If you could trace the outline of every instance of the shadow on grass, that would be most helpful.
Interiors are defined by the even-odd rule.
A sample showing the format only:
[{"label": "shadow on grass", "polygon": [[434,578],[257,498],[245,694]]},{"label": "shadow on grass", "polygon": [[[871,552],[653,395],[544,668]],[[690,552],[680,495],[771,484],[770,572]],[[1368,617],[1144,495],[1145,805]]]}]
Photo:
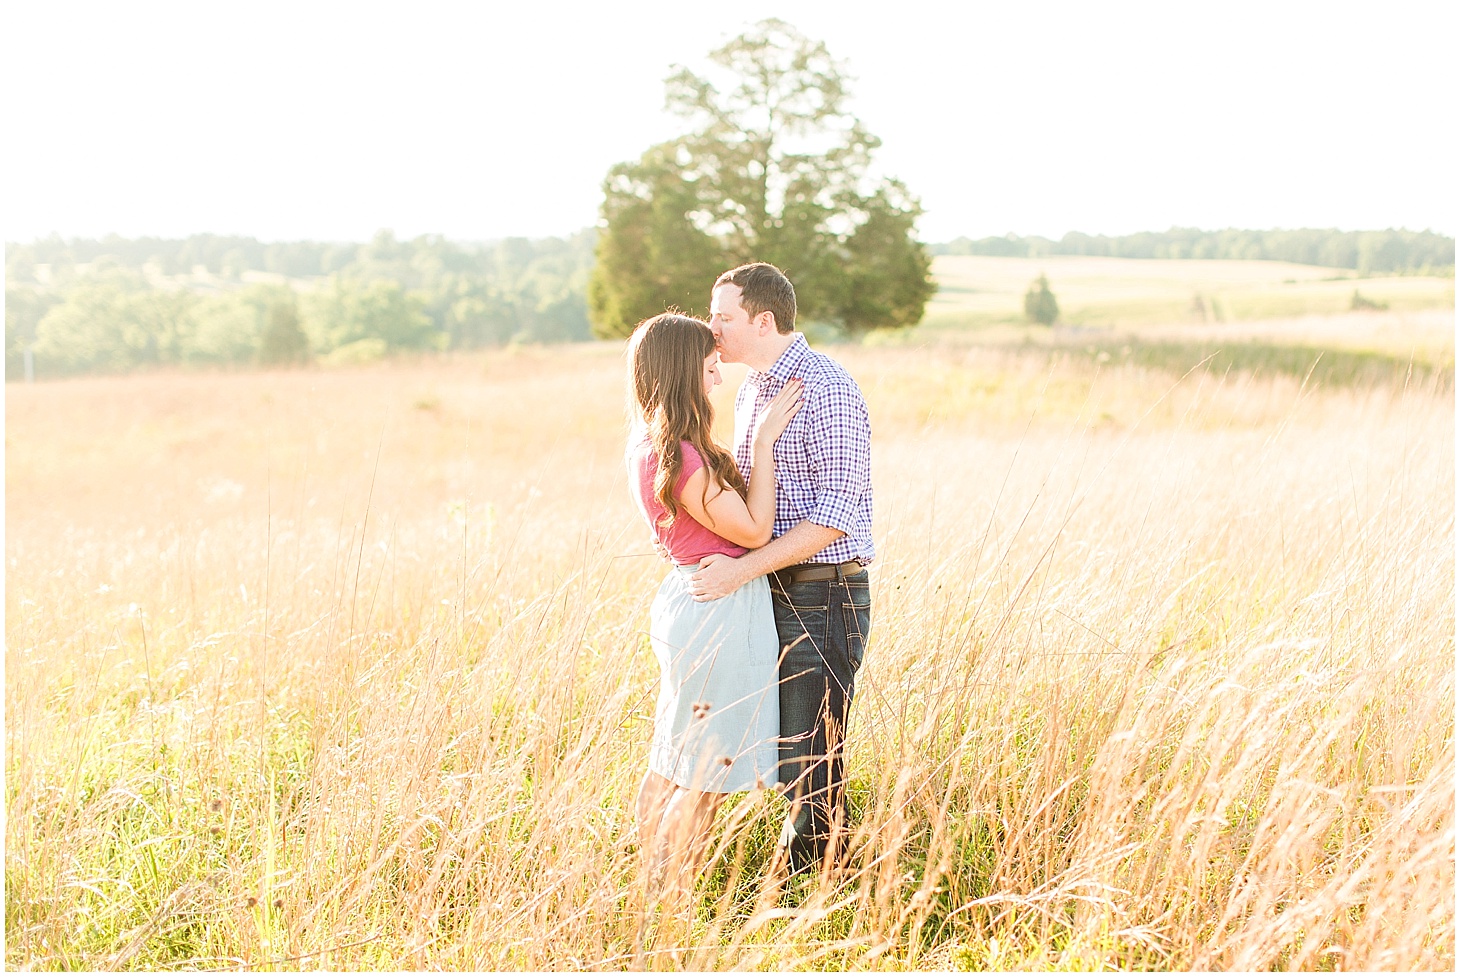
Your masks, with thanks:
[{"label": "shadow on grass", "polygon": [[1181,374],[1201,366],[1212,374],[1249,373],[1258,376],[1286,375],[1324,387],[1361,387],[1403,385],[1452,391],[1454,384],[1453,354],[1442,361],[1398,355],[1380,351],[1347,350],[1305,346],[1274,344],[1255,340],[1243,342],[1201,342],[1117,340],[1106,339],[1094,344],[1065,343],[1053,347],[1058,351],[1114,365],[1124,363]]}]

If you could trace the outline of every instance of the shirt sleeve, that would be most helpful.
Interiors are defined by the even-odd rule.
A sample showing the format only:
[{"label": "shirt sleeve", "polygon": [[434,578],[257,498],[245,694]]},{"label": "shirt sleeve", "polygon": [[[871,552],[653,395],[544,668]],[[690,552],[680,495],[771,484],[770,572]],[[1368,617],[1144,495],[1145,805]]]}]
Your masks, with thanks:
[{"label": "shirt sleeve", "polygon": [[811,464],[816,490],[815,504],[806,518],[813,523],[851,535],[857,527],[858,506],[871,487],[870,454],[870,418],[861,392],[850,378],[836,378],[814,392],[808,405],[807,454]]},{"label": "shirt sleeve", "polygon": [[682,467],[674,493],[677,500],[691,476],[704,466],[704,461],[692,442],[683,439],[680,444],[682,459]]}]

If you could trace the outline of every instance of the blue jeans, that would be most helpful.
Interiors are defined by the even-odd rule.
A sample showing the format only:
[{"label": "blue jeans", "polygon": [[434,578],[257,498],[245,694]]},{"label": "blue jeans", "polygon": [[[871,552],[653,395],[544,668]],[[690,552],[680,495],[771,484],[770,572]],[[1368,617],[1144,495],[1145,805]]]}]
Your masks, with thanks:
[{"label": "blue jeans", "polygon": [[779,670],[781,735],[779,776],[791,807],[780,841],[793,874],[816,869],[827,853],[834,827],[844,822],[844,772],[842,742],[854,693],[856,672],[862,664],[871,618],[869,576],[866,572],[847,579],[781,585],[773,575],[771,587],[774,613],[782,650]]}]

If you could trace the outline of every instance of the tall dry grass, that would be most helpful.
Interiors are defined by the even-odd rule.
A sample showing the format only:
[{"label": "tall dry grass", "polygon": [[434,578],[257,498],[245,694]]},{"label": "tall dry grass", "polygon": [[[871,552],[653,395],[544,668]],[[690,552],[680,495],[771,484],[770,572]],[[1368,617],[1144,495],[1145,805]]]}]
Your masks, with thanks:
[{"label": "tall dry grass", "polygon": [[1290,379],[1104,367],[1039,351],[841,348],[872,404],[878,521],[873,636],[850,732],[851,872],[775,891],[765,877],[781,802],[753,793],[726,807],[693,920],[684,926],[644,910],[631,809],[647,748],[655,673],[645,640],[648,601],[662,571],[630,505],[621,471],[622,365],[612,350],[581,347],[337,373],[87,380],[7,389],[6,940],[10,967],[567,968],[633,967],[1447,969],[1454,963],[1453,394],[1446,383],[1323,391]]}]

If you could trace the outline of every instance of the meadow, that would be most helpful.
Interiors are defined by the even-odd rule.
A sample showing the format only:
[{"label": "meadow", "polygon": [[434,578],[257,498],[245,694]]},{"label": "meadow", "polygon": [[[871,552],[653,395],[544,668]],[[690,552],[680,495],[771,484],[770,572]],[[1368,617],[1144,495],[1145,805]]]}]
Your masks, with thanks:
[{"label": "meadow", "polygon": [[980,342],[938,327],[882,345],[835,346],[872,408],[877,520],[873,631],[850,730],[851,870],[778,890],[766,872],[783,807],[773,794],[743,794],[723,811],[691,920],[663,919],[644,903],[631,810],[646,753],[656,674],[646,637],[649,601],[663,570],[631,505],[623,473],[623,359],[617,344],[521,348],[344,369],[79,379],[6,388],[6,965],[34,969],[1454,969],[1454,454],[1453,313],[1407,312],[1396,298],[1389,312],[1318,320],[1312,312],[1240,334],[1250,356],[1189,358],[1203,342],[1230,349],[1232,334],[1055,334]]},{"label": "meadow", "polygon": [[930,333],[992,326],[1015,327],[1023,325],[1023,294],[1033,280],[1045,274],[1060,304],[1063,321],[1076,326],[1125,330],[1159,327],[1226,324],[1248,321],[1330,316],[1353,310],[1355,291],[1366,302],[1398,312],[1454,309],[1454,278],[1419,276],[1361,277],[1348,270],[1275,261],[1137,259],[1081,256],[1022,258],[943,255],[934,259],[934,273],[941,287],[928,308],[924,326]]}]

